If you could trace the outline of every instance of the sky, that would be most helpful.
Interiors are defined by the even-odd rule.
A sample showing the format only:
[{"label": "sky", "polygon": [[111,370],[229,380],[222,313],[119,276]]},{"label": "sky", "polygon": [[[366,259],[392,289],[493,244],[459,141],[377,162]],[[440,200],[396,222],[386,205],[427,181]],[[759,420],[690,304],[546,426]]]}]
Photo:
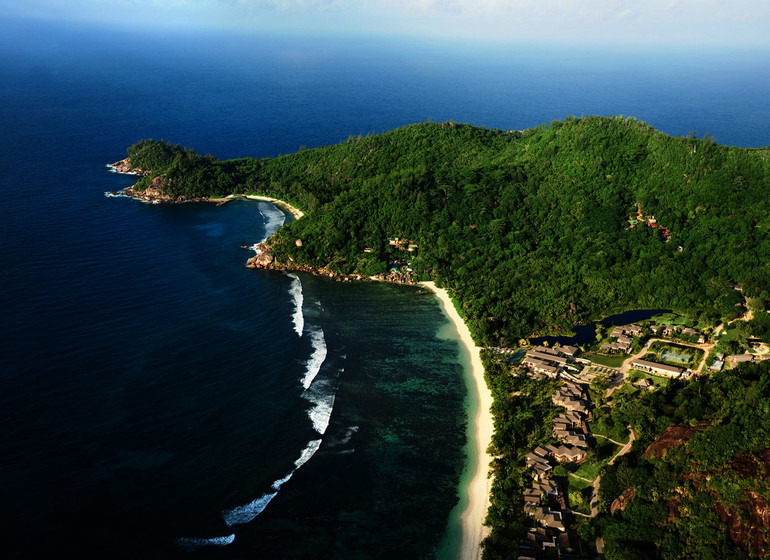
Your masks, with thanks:
[{"label": "sky", "polygon": [[224,30],[248,34],[287,32],[295,33],[430,37],[556,45],[571,44],[629,44],[719,47],[770,47],[770,0],[24,0],[0,3],[0,17],[48,20],[147,29],[219,31]]}]

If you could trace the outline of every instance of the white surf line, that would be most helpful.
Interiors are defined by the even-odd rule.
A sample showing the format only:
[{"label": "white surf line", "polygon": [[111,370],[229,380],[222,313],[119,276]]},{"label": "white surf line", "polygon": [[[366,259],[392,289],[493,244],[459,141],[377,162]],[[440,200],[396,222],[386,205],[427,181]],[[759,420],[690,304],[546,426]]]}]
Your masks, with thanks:
[{"label": "white surf line", "polygon": [[294,306],[294,311],[292,318],[295,332],[301,337],[303,332],[304,326],[303,303],[303,297],[302,284],[298,276],[292,272],[287,274],[292,280],[289,290]]},{"label": "white surf line", "polygon": [[187,550],[191,551],[204,546],[216,546],[221,547],[229,545],[233,543],[235,539],[235,535],[234,533],[227,536],[211,538],[181,538],[177,539],[177,544]]},{"label": "white surf line", "polygon": [[314,429],[321,435],[324,435],[328,427],[336,398],[336,391],[329,391],[329,381],[318,381],[305,391],[302,396],[313,405],[308,412],[308,416],[313,424]]},{"label": "white surf line", "polygon": [[310,338],[313,349],[312,353],[306,362],[306,370],[302,380],[303,389],[307,390],[313,382],[319,372],[321,367],[327,356],[327,347],[325,341],[323,329],[317,328],[310,331]]},{"label": "white surf line", "polygon": [[265,223],[265,239],[261,240],[263,242],[284,225],[286,217],[284,213],[272,204],[259,204],[258,207]]},{"label": "white surf line", "polygon": [[229,510],[223,511],[222,515],[225,522],[228,526],[239,525],[245,524],[250,522],[263,512],[268,505],[277,494],[282,486],[291,479],[294,473],[310,459],[317,451],[320,447],[322,440],[319,439],[310,441],[301,453],[299,458],[294,463],[294,469],[287,475],[280,479],[274,481],[271,487],[272,492],[268,492],[249,503]]}]

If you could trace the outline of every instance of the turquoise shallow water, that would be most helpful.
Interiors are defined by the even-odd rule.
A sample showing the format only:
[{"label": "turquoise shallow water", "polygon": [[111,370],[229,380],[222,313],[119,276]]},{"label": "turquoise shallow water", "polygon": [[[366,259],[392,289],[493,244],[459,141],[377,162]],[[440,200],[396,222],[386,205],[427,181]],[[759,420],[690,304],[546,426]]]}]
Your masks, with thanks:
[{"label": "turquoise shallow water", "polygon": [[202,204],[154,206],[93,193],[93,213],[108,213],[127,231],[154,231],[153,242],[116,250],[115,235],[71,238],[79,272],[62,285],[58,275],[43,275],[44,261],[39,266],[39,306],[25,302],[4,357],[9,367],[3,382],[4,494],[12,500],[14,516],[6,521],[11,552],[28,558],[68,551],[84,556],[141,557],[201,556],[283,558],[426,557],[437,546],[456,498],[465,428],[464,390],[456,343],[436,337],[445,321],[434,298],[409,288],[378,284],[343,284],[310,276],[247,270],[242,245],[256,242],[288,217],[270,204],[240,201],[219,208]]}]

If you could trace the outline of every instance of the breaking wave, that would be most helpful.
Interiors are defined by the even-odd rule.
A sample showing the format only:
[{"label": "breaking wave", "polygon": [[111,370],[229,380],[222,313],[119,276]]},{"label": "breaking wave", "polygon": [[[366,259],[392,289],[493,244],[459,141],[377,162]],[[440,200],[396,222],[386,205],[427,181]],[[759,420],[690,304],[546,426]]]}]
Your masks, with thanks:
[{"label": "breaking wave", "polygon": [[302,452],[299,458],[295,462],[295,471],[305,464],[318,450],[322,442],[321,438],[309,442],[305,449]]},{"label": "breaking wave", "polygon": [[223,519],[228,526],[239,525],[248,523],[262,513],[267,506],[278,493],[281,487],[290,480],[294,473],[310,459],[320,447],[322,439],[311,440],[301,453],[299,458],[294,463],[294,469],[287,475],[273,482],[271,486],[271,492],[264,493],[263,495],[249,503],[223,512]]},{"label": "breaking wave", "polygon": [[261,240],[263,241],[269,237],[284,225],[286,217],[282,211],[272,204],[260,202],[259,205],[259,210],[264,220],[265,234],[265,239]]},{"label": "breaking wave", "polygon": [[297,275],[293,273],[289,273],[288,275],[292,280],[289,290],[295,308],[292,318],[294,325],[295,332],[300,336],[302,336],[304,326],[303,303],[303,295],[301,282]]},{"label": "breaking wave", "polygon": [[260,243],[263,243],[285,223],[285,214],[277,208],[271,204],[262,202],[258,202],[258,208],[263,220],[263,224],[265,229],[264,237],[247,248],[253,250],[257,255],[261,252],[258,247]]},{"label": "breaking wave", "polygon": [[125,189],[121,189],[123,190],[115,191],[106,191],[103,193],[105,197],[112,198],[133,198],[125,194]]},{"label": "breaking wave", "polygon": [[129,196],[124,193],[125,189],[118,191],[106,191],[103,193],[105,197],[111,198],[115,197],[116,198],[128,198],[146,204],[160,204],[160,201],[156,200],[151,201],[143,200]]},{"label": "breaking wave", "polygon": [[303,397],[313,405],[308,411],[308,415],[313,424],[314,429],[321,435],[325,434],[329,424],[336,396],[335,391],[329,391],[328,382],[323,381],[319,381],[303,393]]},{"label": "breaking wave", "polygon": [[306,370],[302,380],[303,389],[308,389],[319,372],[321,367],[327,356],[327,348],[322,329],[315,329],[310,332],[310,337],[313,350],[310,356],[306,362]]},{"label": "breaking wave", "polygon": [[195,550],[200,547],[209,546],[218,546],[222,547],[233,543],[235,539],[235,533],[226,536],[206,539],[202,538],[179,538],[177,541],[178,545],[189,551]]},{"label": "breaking wave", "polygon": [[248,523],[258,516],[267,506],[272,499],[279,493],[275,491],[270,493],[266,493],[249,503],[223,512],[223,518],[226,524],[230,526]]}]

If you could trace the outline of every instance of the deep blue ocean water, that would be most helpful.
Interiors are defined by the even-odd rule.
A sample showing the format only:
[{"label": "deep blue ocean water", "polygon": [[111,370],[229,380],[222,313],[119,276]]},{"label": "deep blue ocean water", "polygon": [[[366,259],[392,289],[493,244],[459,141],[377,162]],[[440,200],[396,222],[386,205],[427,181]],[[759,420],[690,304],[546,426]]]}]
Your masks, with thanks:
[{"label": "deep blue ocean water", "polygon": [[165,35],[6,21],[0,43],[0,222],[3,250],[0,338],[0,476],[2,556],[29,558],[74,554],[102,558],[427,558],[441,544],[456,497],[465,440],[465,387],[454,341],[437,336],[446,323],[435,300],[404,287],[366,284],[342,285],[319,278],[249,271],[243,266],[250,246],[289,218],[270,204],[241,201],[224,205],[149,205],[103,194],[132,184],[132,178],[111,173],[104,165],[122,158],[128,145],[145,137],[164,138],[219,157],[274,156],[424,120],[453,120],[506,129],[526,128],[573,114],[630,114],[670,134],[708,133],[723,143],[744,146],[770,145],[770,71],[767,52],[611,52],[356,39]]}]

